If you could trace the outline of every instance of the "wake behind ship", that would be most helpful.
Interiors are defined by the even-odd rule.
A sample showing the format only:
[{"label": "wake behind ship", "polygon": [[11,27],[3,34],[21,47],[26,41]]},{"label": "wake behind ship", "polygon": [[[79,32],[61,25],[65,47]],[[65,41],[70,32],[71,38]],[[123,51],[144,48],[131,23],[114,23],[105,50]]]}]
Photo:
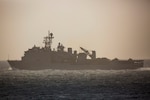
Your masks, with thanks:
[{"label": "wake behind ship", "polygon": [[[126,60],[121,60],[115,59],[111,60],[107,58],[96,58],[96,51],[91,51],[84,49],[86,48],[80,47],[80,48],[83,52],[78,54],[76,50],[73,51],[72,48],[68,48],[68,52],[64,50],[65,47],[60,43],[58,43],[57,50],[52,50],[51,48],[53,36],[53,33],[50,33],[50,31],[48,31],[48,36],[44,37],[44,41],[43,41],[45,45],[46,46],[41,48],[34,45],[32,48],[25,51],[24,56],[20,59],[22,60],[8,60],[8,61],[10,65],[13,69],[35,70],[52,69],[56,69],[73,70],[77,70],[100,69],[108,70],[115,69],[113,70],[127,69],[136,69],[142,67],[143,67],[143,60],[134,60],[130,59]],[[89,58],[91,59],[87,59],[87,56],[91,57]]]}]

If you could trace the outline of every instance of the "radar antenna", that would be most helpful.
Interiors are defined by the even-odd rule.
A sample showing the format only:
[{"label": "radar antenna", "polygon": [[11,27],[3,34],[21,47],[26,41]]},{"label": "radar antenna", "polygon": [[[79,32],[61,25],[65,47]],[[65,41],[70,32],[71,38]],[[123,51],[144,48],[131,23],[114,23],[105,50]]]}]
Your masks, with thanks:
[{"label": "radar antenna", "polygon": [[52,40],[54,37],[53,38],[53,33],[50,33],[50,31],[48,31],[48,36],[44,37],[44,39],[43,43],[45,43],[45,48],[50,49],[51,51]]}]

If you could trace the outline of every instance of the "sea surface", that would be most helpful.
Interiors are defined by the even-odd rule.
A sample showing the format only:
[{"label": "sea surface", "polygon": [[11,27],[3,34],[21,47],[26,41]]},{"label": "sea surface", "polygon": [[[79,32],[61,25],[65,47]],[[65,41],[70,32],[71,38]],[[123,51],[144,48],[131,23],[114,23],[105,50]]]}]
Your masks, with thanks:
[{"label": "sea surface", "polygon": [[18,70],[12,70],[6,61],[1,61],[0,64],[0,100],[150,100],[150,68],[143,68],[132,70],[50,70],[52,69],[36,71]]}]

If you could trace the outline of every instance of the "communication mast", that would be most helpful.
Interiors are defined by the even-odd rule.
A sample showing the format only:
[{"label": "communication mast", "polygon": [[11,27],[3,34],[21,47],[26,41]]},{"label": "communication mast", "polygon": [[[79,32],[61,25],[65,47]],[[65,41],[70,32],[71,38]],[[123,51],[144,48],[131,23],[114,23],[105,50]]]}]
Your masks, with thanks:
[{"label": "communication mast", "polygon": [[53,33],[50,33],[50,31],[48,31],[48,36],[44,37],[44,39],[43,43],[45,43],[45,47],[46,49],[50,49],[51,51],[52,40],[54,37],[53,38]]}]

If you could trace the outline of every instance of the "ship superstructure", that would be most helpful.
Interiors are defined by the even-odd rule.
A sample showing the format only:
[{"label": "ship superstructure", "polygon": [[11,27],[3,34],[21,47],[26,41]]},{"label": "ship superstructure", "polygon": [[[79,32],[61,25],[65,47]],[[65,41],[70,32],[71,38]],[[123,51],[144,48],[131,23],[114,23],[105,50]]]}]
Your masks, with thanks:
[{"label": "ship superstructure", "polygon": [[[13,69],[22,69],[31,70],[50,69],[68,69],[72,70],[73,69],[77,70],[84,69],[105,69],[109,70],[110,69],[133,69],[143,67],[143,60],[134,60],[130,59],[126,60],[121,60],[115,59],[111,60],[107,58],[96,58],[96,51],[94,51],[94,50],[90,52],[90,51],[82,47],[79,48],[84,52],[79,53],[78,54],[76,50],[73,51],[70,47],[65,52],[63,44],[60,43],[59,42],[56,50],[52,50],[52,39],[54,39],[53,32],[52,34],[49,30],[48,32],[48,36],[44,37],[44,41],[42,42],[46,45],[45,46],[41,48],[34,45],[32,48],[25,51],[24,55],[21,59],[20,61],[14,60],[8,60],[9,63]],[[91,57],[89,58],[91,59],[87,59],[87,56]]]}]

